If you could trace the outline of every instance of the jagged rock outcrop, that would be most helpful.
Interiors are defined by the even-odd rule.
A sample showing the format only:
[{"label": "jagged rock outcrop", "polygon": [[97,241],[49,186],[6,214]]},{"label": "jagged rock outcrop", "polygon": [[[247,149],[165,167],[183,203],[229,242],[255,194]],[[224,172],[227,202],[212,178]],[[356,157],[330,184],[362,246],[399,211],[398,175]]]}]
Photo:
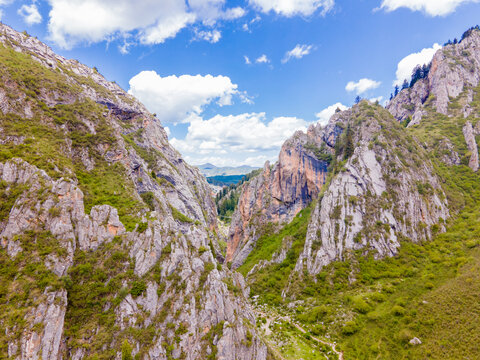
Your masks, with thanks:
[{"label": "jagged rock outcrop", "polygon": [[480,30],[471,30],[468,35],[460,43],[448,45],[437,51],[433,58],[428,76],[416,82],[412,87],[403,90],[388,103],[387,108],[397,120],[402,121],[410,117],[412,125],[417,124],[426,113],[425,106],[431,105],[435,111],[441,114],[448,115],[448,108],[452,99],[456,99],[461,94],[466,92],[466,100],[462,106],[462,114],[467,118],[473,110],[469,104],[472,100],[471,89],[478,86],[480,78]]},{"label": "jagged rock outcrop", "polygon": [[449,139],[445,137],[441,140],[440,141],[437,147],[437,151],[441,155],[439,156],[442,162],[449,166],[459,165],[461,164],[461,160],[459,155],[455,148]]},{"label": "jagged rock outcrop", "polygon": [[479,165],[479,160],[478,149],[475,137],[474,129],[471,122],[467,121],[462,129],[467,146],[470,153],[469,166],[474,172],[478,171]]},{"label": "jagged rock outcrop", "polygon": [[344,127],[350,124],[357,145],[353,154],[340,171],[333,179],[312,213],[309,225],[304,248],[296,264],[296,271],[302,273],[305,269],[311,274],[317,274],[326,265],[333,261],[345,259],[349,251],[363,249],[367,252],[373,252],[377,258],[395,255],[402,239],[417,241],[431,238],[432,234],[444,229],[443,221],[449,217],[448,205],[439,181],[423,150],[412,137],[406,136],[389,113],[379,107],[373,107],[364,101],[354,108],[345,119]]},{"label": "jagged rock outcrop", "polygon": [[328,161],[319,157],[316,153],[321,151],[317,148],[320,126],[311,126],[306,134],[298,130],[293,137],[285,142],[280,153],[278,162],[272,166],[267,162],[262,173],[246,183],[243,187],[237,207],[233,215],[227,249],[227,260],[234,269],[241,265],[255,245],[256,241],[262,232],[262,225],[270,222],[281,224],[290,221],[297,213],[308,205],[319,193],[326,181]]},{"label": "jagged rock outcrop", "polygon": [[164,359],[171,358],[204,359],[210,356],[220,359],[266,359],[266,347],[256,334],[255,319],[247,301],[243,278],[218,264],[212,251],[216,246],[216,210],[208,185],[197,169],[190,167],[170,145],[159,120],[117,85],[107,81],[95,70],[57,55],[39,41],[1,24],[0,29],[2,81],[0,95],[1,158],[0,167],[0,259],[2,266],[0,293],[0,356],[18,359],[82,359],[97,355],[113,358],[131,356],[143,359]]}]

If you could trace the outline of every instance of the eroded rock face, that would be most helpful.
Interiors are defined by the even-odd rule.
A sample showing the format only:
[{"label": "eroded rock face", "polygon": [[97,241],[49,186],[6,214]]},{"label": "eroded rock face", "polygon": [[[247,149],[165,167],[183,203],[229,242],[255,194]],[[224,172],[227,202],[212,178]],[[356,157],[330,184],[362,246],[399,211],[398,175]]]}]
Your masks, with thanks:
[{"label": "eroded rock face", "polygon": [[[428,98],[432,98],[432,105],[435,110],[441,114],[448,115],[448,107],[451,99],[455,99],[465,91],[478,86],[480,78],[480,31],[473,30],[461,43],[457,44],[448,45],[437,51],[433,58],[430,71],[427,78],[417,81],[413,87],[401,91],[387,106],[387,108],[397,120],[402,121],[410,117],[412,121],[412,125],[417,124],[425,113],[424,107]],[[471,115],[471,109],[468,103],[472,101],[470,95],[470,99],[464,106],[463,112],[465,117]]]},{"label": "eroded rock face", "polygon": [[471,153],[469,161],[469,166],[474,172],[478,171],[479,165],[479,161],[478,150],[473,127],[471,122],[467,121],[463,128],[463,132],[467,147],[470,153]]},{"label": "eroded rock face", "polygon": [[[98,258],[98,253],[121,257],[112,264],[120,266],[125,263],[127,274],[113,291],[113,298],[122,298],[117,302],[107,301],[103,306],[103,312],[113,311],[113,339],[97,352],[115,349],[113,356],[121,359],[121,342],[128,339],[134,357],[137,353],[142,359],[165,359],[170,358],[201,359],[215,352],[220,359],[266,359],[266,347],[256,333],[255,319],[247,301],[243,278],[219,265],[212,251],[218,245],[214,232],[216,225],[216,210],[208,185],[196,168],[190,167],[170,145],[159,120],[149,113],[145,107],[115,84],[107,81],[96,71],[74,61],[62,58],[36,39],[21,34],[4,25],[0,25],[0,42],[31,57],[47,69],[53,69],[68,84],[76,87],[76,91],[59,94],[53,89],[43,89],[35,96],[48,107],[74,103],[98,104],[103,112],[97,113],[109,128],[110,143],[80,149],[67,137],[62,145],[62,155],[83,167],[83,171],[93,171],[101,161],[112,167],[118,165],[119,173],[131,187],[132,195],[139,204],[144,203],[140,194],[148,193],[152,202],[132,215],[139,219],[135,229],[128,231],[119,216],[119,209],[99,203],[86,212],[86,200],[73,166],[56,170],[57,178],[24,160],[16,158],[0,163],[1,189],[12,204],[5,218],[0,220],[0,254],[11,264],[18,260],[18,271],[27,271],[28,261],[48,274],[48,283],[28,301],[17,304],[22,325],[0,324],[8,341],[8,356],[17,359],[83,359],[94,355],[89,345],[106,340],[95,338],[103,330],[100,323],[89,324],[86,335],[80,338],[65,335],[64,328],[73,329],[69,320],[69,277],[80,259]],[[33,111],[53,128],[57,126],[32,99],[25,96],[21,87],[10,80],[5,88],[15,96],[0,95],[0,111],[27,119]],[[93,139],[98,134],[95,119],[79,116],[77,120]],[[22,144],[25,139],[6,137],[1,132],[0,141],[10,146]],[[108,253],[108,249],[115,246],[125,249],[125,255]],[[146,334],[150,340],[146,343],[131,335],[132,331],[137,334]],[[135,280],[141,282],[139,293],[129,292]],[[99,270],[93,261],[92,276]],[[15,288],[17,279],[12,279],[11,287]],[[42,240],[52,251],[45,251]],[[106,284],[113,279],[101,279]],[[63,126],[61,134],[69,130]]]},{"label": "eroded rock face", "polygon": [[[443,220],[449,217],[448,204],[432,166],[428,161],[419,160],[423,150],[416,144],[414,138],[404,138],[401,134],[401,130],[387,112],[378,108],[373,111],[366,108],[373,116],[355,123],[355,116],[347,120],[355,131],[357,146],[352,157],[348,160],[343,170],[335,176],[322,198],[316,205],[310,220],[305,245],[296,265],[296,271],[301,273],[305,270],[314,275],[319,273],[324,266],[336,260],[344,260],[350,251],[363,249],[373,252],[377,258],[395,255],[402,239],[410,238],[413,242],[431,238],[433,233],[444,230]],[[415,146],[411,153],[406,150],[406,142]],[[366,104],[362,103],[360,108]]]},{"label": "eroded rock face", "polygon": [[312,126],[306,134],[299,131],[283,145],[279,157],[279,161],[272,167],[267,161],[262,173],[245,184],[242,190],[237,208],[233,215],[227,250],[227,261],[232,263],[232,269],[240,266],[251,251],[261,233],[262,224],[269,222],[280,224],[291,221],[296,214],[310,203],[319,193],[326,180],[328,162],[320,159],[315,155],[315,150],[319,146],[321,137],[321,126]]}]

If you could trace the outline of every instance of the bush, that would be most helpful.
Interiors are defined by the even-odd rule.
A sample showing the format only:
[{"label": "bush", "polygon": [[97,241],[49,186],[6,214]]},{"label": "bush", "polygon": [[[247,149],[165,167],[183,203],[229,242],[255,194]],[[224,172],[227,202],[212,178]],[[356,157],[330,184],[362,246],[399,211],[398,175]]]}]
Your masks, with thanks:
[{"label": "bush", "polygon": [[360,298],[355,298],[353,304],[353,309],[359,313],[364,314],[368,313],[371,309],[371,306],[364,300]]},{"label": "bush", "polygon": [[404,315],[406,311],[403,307],[399,305],[395,305],[394,307],[393,305],[392,311],[393,315],[398,316],[402,316]]},{"label": "bush", "polygon": [[128,341],[125,339],[122,344],[121,348],[122,356],[122,360],[133,360],[133,358],[131,354],[132,350],[132,348]]},{"label": "bush", "polygon": [[154,192],[146,192],[139,195],[141,196],[141,197],[150,210],[153,211],[155,210],[155,206],[154,203],[155,197],[153,193]]},{"label": "bush", "polygon": [[396,336],[398,341],[404,344],[406,344],[414,337],[410,330],[408,329],[402,329]]},{"label": "bush", "polygon": [[130,292],[133,297],[137,297],[141,295],[146,289],[146,285],[144,281],[134,281],[131,288]]},{"label": "bush", "polygon": [[358,331],[359,329],[358,324],[354,321],[350,321],[346,323],[345,324],[342,328],[342,334],[347,335],[352,335]]},{"label": "bush", "polygon": [[142,223],[139,223],[138,228],[137,226],[137,231],[138,233],[142,233],[145,232],[148,227],[148,223],[146,222]]}]

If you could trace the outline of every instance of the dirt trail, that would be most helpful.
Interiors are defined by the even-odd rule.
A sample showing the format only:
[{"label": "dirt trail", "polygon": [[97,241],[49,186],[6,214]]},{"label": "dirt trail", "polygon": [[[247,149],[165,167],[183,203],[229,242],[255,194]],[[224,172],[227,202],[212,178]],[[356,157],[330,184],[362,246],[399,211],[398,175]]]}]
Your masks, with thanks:
[{"label": "dirt trail", "polygon": [[[303,334],[305,334],[308,332],[304,328],[297,324],[293,322],[289,316],[277,316],[273,318],[268,314],[261,312],[257,311],[257,315],[259,315],[267,319],[265,326],[263,327],[267,335],[272,332],[269,327],[270,323],[277,319],[287,322],[292,325]],[[344,360],[343,352],[336,350],[336,344],[326,341],[310,335],[313,340],[319,343],[329,346],[335,354],[337,354],[339,360]],[[274,349],[275,353],[280,359],[285,360],[278,351]]]}]

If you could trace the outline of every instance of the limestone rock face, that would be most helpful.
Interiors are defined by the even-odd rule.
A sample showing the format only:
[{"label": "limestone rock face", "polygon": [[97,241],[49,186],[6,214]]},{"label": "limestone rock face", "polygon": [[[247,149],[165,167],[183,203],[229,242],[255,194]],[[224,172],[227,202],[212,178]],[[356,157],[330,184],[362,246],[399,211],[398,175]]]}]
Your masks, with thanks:
[{"label": "limestone rock face", "polygon": [[[9,302],[0,303],[0,308],[19,321],[0,316],[1,341],[6,340],[8,355],[0,348],[0,356],[16,359],[84,359],[103,352],[108,358],[122,358],[122,342],[128,343],[133,357],[144,359],[203,359],[212,354],[221,359],[267,359],[267,349],[256,332],[254,316],[246,299],[247,294],[243,278],[217,263],[213,249],[218,247],[216,234],[216,208],[206,181],[196,168],[189,166],[169,143],[160,121],[117,85],[104,79],[96,70],[59,56],[38,40],[19,33],[4,25],[0,25],[0,42],[39,73],[56,78],[55,86],[40,77],[37,82],[47,86],[28,92],[24,84],[13,81],[7,68],[0,67],[3,85],[0,95],[0,142],[18,155],[0,163],[0,193],[2,204],[0,220],[0,258],[4,267],[13,275],[5,278]],[[135,204],[129,214],[108,204],[109,199],[92,202],[95,195],[85,182],[101,181],[101,173],[94,177],[96,169],[115,169],[118,180],[112,194],[117,197],[128,189],[129,202]],[[52,134],[60,145],[54,159],[37,158],[21,152],[20,146],[42,141]],[[82,289],[104,289],[83,304],[86,308],[98,305],[99,312],[80,317],[70,304],[84,300],[77,294]],[[20,136],[15,132],[16,118],[26,123],[35,119],[35,125],[44,126],[43,131]],[[70,107],[81,106],[72,118],[55,116],[55,112]],[[25,299],[12,304],[18,290]],[[83,115],[82,108],[94,109],[91,116]],[[103,136],[109,141],[93,141]],[[94,296],[86,292],[83,297]]]},{"label": "limestone rock face", "polygon": [[[335,260],[344,260],[352,250],[373,251],[376,257],[390,256],[395,255],[402,239],[408,238],[415,242],[431,238],[432,234],[445,228],[442,221],[449,217],[448,205],[438,179],[433,170],[432,164],[424,160],[422,148],[416,144],[413,138],[403,136],[401,128],[395,124],[395,120],[385,111],[379,108],[373,109],[364,102],[351,113],[347,121],[352,127],[357,145],[353,154],[339,173],[335,175],[328,188],[316,205],[310,220],[304,248],[296,264],[296,271],[301,272],[306,269],[310,274],[318,274],[324,266]],[[405,150],[410,146],[411,151]]]},{"label": "limestone rock face", "polygon": [[[424,108],[429,97],[432,99],[431,104],[436,111],[441,114],[448,115],[448,107],[452,99],[456,99],[461,94],[465,91],[478,86],[480,78],[480,31],[474,30],[458,44],[454,44],[448,45],[437,51],[433,58],[430,71],[427,78],[417,81],[412,88],[402,90],[387,106],[387,108],[397,120],[402,121],[410,117],[413,125],[419,122],[425,113]],[[468,101],[464,105],[463,112],[465,117],[469,116],[471,112],[471,108]]]},{"label": "limestone rock face", "polygon": [[464,136],[468,149],[471,154],[469,161],[469,166],[474,172],[478,171],[479,165],[479,161],[478,150],[473,127],[470,121],[467,121],[463,128],[463,132]]},{"label": "limestone rock face", "polygon": [[251,251],[261,233],[261,225],[270,222],[280,224],[288,222],[301,210],[307,206],[319,193],[326,180],[328,162],[318,158],[315,152],[321,138],[321,126],[311,126],[306,134],[300,131],[296,132],[291,139],[287,140],[282,147],[278,162],[272,166],[267,162],[262,173],[245,184],[242,190],[237,208],[232,217],[227,250],[227,261],[231,262],[233,268],[240,266]]}]

